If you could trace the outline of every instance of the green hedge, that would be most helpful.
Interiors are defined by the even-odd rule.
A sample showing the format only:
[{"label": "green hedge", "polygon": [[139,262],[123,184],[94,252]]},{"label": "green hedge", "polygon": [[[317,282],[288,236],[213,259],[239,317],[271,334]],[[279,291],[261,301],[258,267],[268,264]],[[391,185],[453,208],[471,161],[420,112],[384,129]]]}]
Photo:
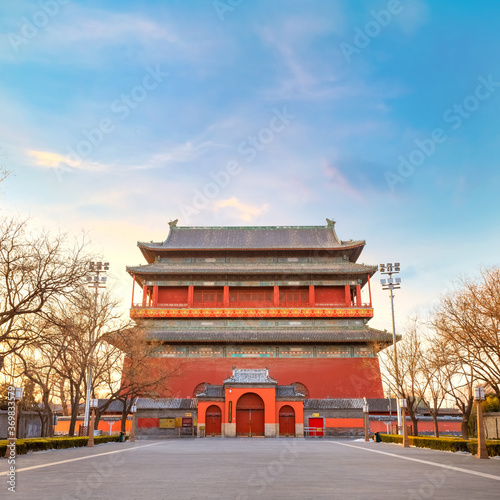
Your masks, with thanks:
[{"label": "green hedge", "polygon": [[[17,442],[17,455],[26,454],[29,452],[54,449],[61,449],[87,446],[88,441],[88,437],[64,437],[44,438],[18,439]],[[114,435],[110,436],[95,436],[94,441],[95,445],[110,442],[117,442],[119,437],[118,435]],[[0,456],[4,456],[8,441],[4,440],[0,442]]]},{"label": "green hedge", "polygon": [[[448,437],[442,437],[438,438],[425,436],[420,436],[416,437],[412,436],[408,436],[409,444],[416,447],[455,452],[462,451],[469,452],[473,454],[477,454],[477,439],[472,439],[467,441],[460,438]],[[486,444],[489,456],[500,456],[500,441],[496,440],[486,440]],[[402,435],[394,435],[380,434],[382,442],[402,444]]]}]

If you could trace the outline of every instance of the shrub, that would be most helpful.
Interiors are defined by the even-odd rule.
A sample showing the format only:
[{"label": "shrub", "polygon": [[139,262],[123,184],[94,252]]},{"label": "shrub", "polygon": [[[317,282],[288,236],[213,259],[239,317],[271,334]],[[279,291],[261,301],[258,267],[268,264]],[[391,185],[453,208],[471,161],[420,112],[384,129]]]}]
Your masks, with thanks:
[{"label": "shrub", "polygon": [[[486,444],[487,450],[489,456],[500,456],[500,441],[496,440],[486,440]],[[473,454],[477,454],[477,440],[471,440],[467,442],[468,451]]]},{"label": "shrub", "polygon": [[[30,452],[54,449],[64,449],[78,447],[86,447],[88,442],[88,437],[55,437],[53,438],[40,438],[18,439],[16,444],[17,454],[18,455],[26,454]],[[112,436],[94,436],[94,442],[96,445],[108,442],[118,442],[118,435],[114,435]],[[7,440],[0,441],[0,456],[4,456],[6,451],[7,444]]]},{"label": "shrub", "polygon": [[[466,441],[460,438],[448,437],[441,437],[439,438],[423,436],[416,437],[412,436],[408,436],[409,444],[416,447],[455,452],[462,451],[468,451],[473,454],[477,454],[477,440],[470,440]],[[489,456],[500,456],[500,441],[490,440],[486,440],[486,443]],[[402,444],[403,439],[401,435],[396,435],[380,434],[382,442]]]}]

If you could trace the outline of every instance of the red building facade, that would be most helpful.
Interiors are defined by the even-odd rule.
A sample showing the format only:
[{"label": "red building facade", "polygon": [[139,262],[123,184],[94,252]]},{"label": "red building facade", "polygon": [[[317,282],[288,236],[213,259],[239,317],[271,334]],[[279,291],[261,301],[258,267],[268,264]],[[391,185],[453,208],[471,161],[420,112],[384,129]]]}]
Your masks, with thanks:
[{"label": "red building facade", "polygon": [[209,434],[240,435],[302,435],[304,427],[316,427],[321,418],[325,427],[334,428],[334,417],[326,417],[314,404],[338,415],[340,428],[363,416],[347,401],[384,398],[376,351],[392,342],[390,334],[369,328],[368,323],[373,316],[370,280],[378,267],[356,263],[364,247],[365,241],[342,241],[336,235],[334,222],[327,219],[327,226],[275,227],[179,227],[171,221],[169,234],[165,242],[137,244],[148,264],[127,269],[135,282],[130,316],[147,330],[150,341],[157,344],[157,356],[150,358],[151,370],[166,370],[173,374],[162,397],[181,400],[195,400],[198,431]]}]

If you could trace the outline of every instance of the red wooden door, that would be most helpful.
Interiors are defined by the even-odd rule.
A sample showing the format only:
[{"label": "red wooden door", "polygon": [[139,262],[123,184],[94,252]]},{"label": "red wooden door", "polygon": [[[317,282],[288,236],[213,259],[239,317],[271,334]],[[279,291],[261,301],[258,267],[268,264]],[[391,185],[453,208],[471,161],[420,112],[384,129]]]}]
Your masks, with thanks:
[{"label": "red wooden door", "polygon": [[250,437],[255,436],[265,436],[264,413],[264,404],[262,399],[257,394],[251,393],[247,393],[240,397],[236,406],[236,432],[237,436],[246,436]]},{"label": "red wooden door", "polygon": [[323,426],[324,424],[323,418],[309,418],[309,429],[310,427],[309,434],[311,436],[323,436],[324,434]]},{"label": "red wooden door", "polygon": [[281,408],[279,412],[279,432],[280,436],[295,436],[295,414],[294,410],[291,406],[287,405]]},{"label": "red wooden door", "polygon": [[215,405],[211,405],[206,411],[206,435],[209,436],[221,435],[222,413],[220,408]]}]

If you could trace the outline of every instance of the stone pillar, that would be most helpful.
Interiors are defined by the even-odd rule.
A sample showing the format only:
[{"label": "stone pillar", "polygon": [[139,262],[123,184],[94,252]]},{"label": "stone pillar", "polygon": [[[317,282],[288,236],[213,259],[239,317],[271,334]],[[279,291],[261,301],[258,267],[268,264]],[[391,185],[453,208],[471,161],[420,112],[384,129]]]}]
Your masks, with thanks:
[{"label": "stone pillar", "polygon": [[478,444],[477,455],[476,455],[478,459],[489,459],[489,458],[485,441],[485,433],[481,401],[476,401],[477,413],[477,424]]},{"label": "stone pillar", "polygon": [[236,437],[236,423],[222,423],[222,435],[225,437]]},{"label": "stone pillar", "polygon": [[271,437],[275,438],[277,435],[277,426],[280,424],[271,424],[265,423],[265,437]]},{"label": "stone pillar", "polygon": [[296,423],[295,426],[295,437],[299,438],[303,438],[304,436],[304,424],[302,423]]}]

